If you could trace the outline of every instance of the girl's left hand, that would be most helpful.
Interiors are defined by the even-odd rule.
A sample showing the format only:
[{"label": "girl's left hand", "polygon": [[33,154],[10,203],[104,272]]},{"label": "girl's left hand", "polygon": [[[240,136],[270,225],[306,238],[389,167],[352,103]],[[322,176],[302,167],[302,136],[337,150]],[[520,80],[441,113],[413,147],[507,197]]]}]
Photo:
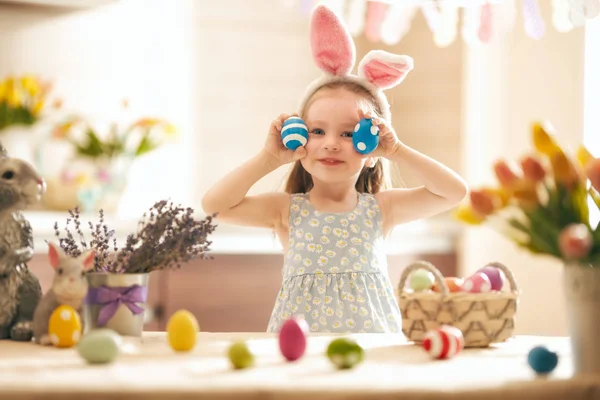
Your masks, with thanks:
[{"label": "girl's left hand", "polygon": [[373,116],[371,111],[363,111],[360,107],[358,111],[359,119],[365,118],[372,119],[373,125],[377,126],[379,130],[379,143],[377,147],[369,156],[380,156],[388,158],[394,155],[400,150],[402,143],[398,138],[396,133],[392,127],[384,120]]}]

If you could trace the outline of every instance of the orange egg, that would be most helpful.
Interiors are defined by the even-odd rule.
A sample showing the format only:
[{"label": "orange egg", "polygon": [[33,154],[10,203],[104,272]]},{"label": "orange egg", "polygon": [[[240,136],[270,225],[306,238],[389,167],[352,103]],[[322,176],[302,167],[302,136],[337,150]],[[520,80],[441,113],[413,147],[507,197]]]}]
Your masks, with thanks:
[{"label": "orange egg", "polygon": [[73,307],[66,305],[61,305],[55,309],[50,318],[49,323],[48,332],[54,346],[66,348],[67,347],[71,347],[78,343],[80,338],[81,338],[82,326],[80,317],[78,313]]},{"label": "orange egg", "polygon": [[[462,287],[463,282],[463,278],[453,277],[445,277],[444,279],[445,283],[448,288],[450,292],[460,292]],[[437,283],[435,283],[432,288],[433,291],[438,292],[440,291],[437,286]]]}]

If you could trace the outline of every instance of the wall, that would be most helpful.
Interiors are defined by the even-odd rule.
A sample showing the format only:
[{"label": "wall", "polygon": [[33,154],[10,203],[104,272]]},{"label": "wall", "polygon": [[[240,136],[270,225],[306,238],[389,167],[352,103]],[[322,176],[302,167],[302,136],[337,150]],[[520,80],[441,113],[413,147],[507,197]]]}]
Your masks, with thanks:
[{"label": "wall", "polygon": [[[121,0],[114,3],[90,9],[68,11],[64,9],[0,4],[0,74],[32,72],[55,80],[55,94],[63,98],[65,111],[79,111],[103,124],[123,115],[118,109],[123,96],[130,99],[133,115],[157,115],[171,119],[181,127],[181,145],[140,159],[134,166],[121,211],[122,216],[135,216],[159,196],[170,196],[178,200],[198,204],[206,189],[225,173],[261,149],[270,121],[281,113],[295,111],[299,98],[308,84],[320,75],[311,58],[308,37],[308,16],[278,0],[250,2],[240,0],[206,1]],[[403,84],[388,93],[394,116],[394,126],[407,144],[459,170],[461,41],[443,50],[435,47],[428,27],[419,12],[409,34],[396,46],[385,46],[371,43],[363,37],[356,38],[358,58],[374,47],[412,56],[417,66]],[[258,183],[250,193],[278,189],[288,169],[283,167]],[[401,165],[401,179],[408,186],[420,184],[409,169]]]},{"label": "wall", "polygon": [[[78,112],[89,117],[101,126],[128,116],[127,123],[140,116],[165,117],[180,127],[181,137],[179,144],[141,158],[134,166],[121,215],[138,215],[160,197],[167,197],[186,202],[190,199],[190,182],[196,179],[195,171],[189,168],[189,163],[194,157],[193,151],[196,135],[193,116],[198,110],[193,101],[194,91],[194,54],[196,49],[193,43],[191,1],[166,2],[159,0],[123,0],[104,6],[83,10],[0,4],[0,76],[11,74],[33,73],[54,81],[53,95],[63,99],[63,113]],[[131,106],[129,116],[120,111],[122,98],[127,98]]]},{"label": "wall", "polygon": [[[560,143],[573,150],[581,143],[583,131],[583,79],[584,29],[578,29],[568,33],[557,33],[551,26],[547,26],[547,35],[539,42],[524,36],[520,13],[514,30],[509,34],[496,38],[492,44],[480,47],[467,48],[464,55],[463,88],[463,169],[470,184],[475,185],[494,183],[491,168],[492,162],[499,157],[514,158],[532,150],[529,128],[534,120],[549,119],[557,130]],[[562,267],[559,262],[543,257],[534,257],[518,249],[514,245],[486,226],[468,229],[463,239],[460,254],[460,269],[465,275],[493,259],[505,263],[515,273],[521,292],[516,332],[525,334],[562,335],[567,333],[565,309],[563,302]],[[551,21],[550,2],[541,2],[544,21]]]},{"label": "wall", "polygon": [[[414,69],[400,85],[385,92],[391,105],[393,125],[400,139],[408,145],[461,173],[461,122],[462,106],[461,102],[462,86],[461,81],[464,44],[461,40],[454,41],[450,46],[443,48],[437,47],[434,43],[432,34],[422,14],[417,12],[411,24],[411,30],[398,44],[392,45],[371,42],[362,35],[356,39],[358,53],[361,57],[372,49],[380,49],[396,54],[406,54],[414,59]],[[420,185],[420,181],[408,165],[403,165],[394,170],[398,177],[397,183],[409,187]]]},{"label": "wall", "polygon": [[[199,77],[197,89],[199,104],[197,124],[211,134],[202,135],[200,178],[196,194],[199,199],[209,186],[223,174],[257,152],[263,144],[270,121],[281,113],[296,111],[298,101],[308,84],[321,74],[312,61],[308,39],[309,17],[295,9],[284,7],[282,1],[251,2],[236,0],[226,0],[218,2],[199,1],[196,21],[199,45]],[[375,48],[413,56],[416,68],[402,84],[386,92],[392,106],[393,124],[401,139],[408,144],[456,169],[460,168],[459,152],[462,45],[460,41],[443,50],[434,46],[431,33],[421,14],[417,14],[409,34],[398,45],[390,46],[370,42],[362,35],[356,38],[357,62],[370,50]],[[260,181],[251,189],[251,193],[278,189],[289,168],[284,166]],[[420,184],[413,173],[401,165],[400,178],[407,187]]]}]

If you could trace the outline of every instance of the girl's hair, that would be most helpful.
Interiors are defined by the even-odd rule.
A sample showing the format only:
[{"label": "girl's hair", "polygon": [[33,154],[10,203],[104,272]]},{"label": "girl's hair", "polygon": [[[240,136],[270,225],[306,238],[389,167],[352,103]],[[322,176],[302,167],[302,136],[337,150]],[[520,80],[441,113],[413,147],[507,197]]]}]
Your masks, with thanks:
[{"label": "girl's hair", "polygon": [[[364,166],[358,178],[355,187],[359,193],[365,193],[374,194],[379,192],[380,190],[390,188],[389,175],[387,166],[382,159],[378,158],[373,167]],[[297,193],[307,193],[313,186],[313,181],[311,176],[303,167],[299,159],[294,164],[288,176],[285,186],[285,192],[292,194]],[[372,109],[374,114],[380,118],[382,113],[376,100],[370,92],[360,85],[350,81],[335,81],[326,84],[319,88],[313,95],[324,89],[334,89],[341,88],[357,94],[361,95]],[[306,109],[312,104],[310,99],[305,108],[301,113],[301,118],[305,118]]]}]

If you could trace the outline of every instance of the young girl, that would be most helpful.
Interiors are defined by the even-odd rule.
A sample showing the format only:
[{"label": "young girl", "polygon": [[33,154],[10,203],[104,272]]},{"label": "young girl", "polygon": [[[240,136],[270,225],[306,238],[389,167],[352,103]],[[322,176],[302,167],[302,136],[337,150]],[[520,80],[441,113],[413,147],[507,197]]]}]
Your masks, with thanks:
[{"label": "young girl", "polygon": [[[350,74],[355,58],[354,44],[347,30],[332,11],[321,5],[314,10],[311,20],[311,41],[313,58],[325,74],[310,85],[301,102],[298,115],[305,121],[309,132],[308,142],[294,151],[284,148],[281,136],[282,123],[291,115],[282,114],[272,122],[264,148],[254,157],[227,175],[206,193],[201,203],[206,213],[218,213],[217,219],[231,223],[275,229],[284,249],[283,283],[276,300],[267,331],[277,333],[283,321],[293,316],[304,318],[313,332],[401,332],[401,314],[388,275],[384,239],[396,225],[437,214],[456,206],[466,195],[467,187],[461,178],[453,171],[402,143],[391,126],[388,101],[382,91],[400,83],[412,68],[412,58],[373,50],[359,63],[357,75]],[[424,186],[410,189],[385,189],[382,157],[393,162],[406,161],[422,176]],[[352,138],[355,125],[362,117],[371,118],[379,130],[380,143],[374,152],[364,156],[354,149]],[[265,175],[288,163],[294,163],[284,192],[247,196],[249,189]]]}]

